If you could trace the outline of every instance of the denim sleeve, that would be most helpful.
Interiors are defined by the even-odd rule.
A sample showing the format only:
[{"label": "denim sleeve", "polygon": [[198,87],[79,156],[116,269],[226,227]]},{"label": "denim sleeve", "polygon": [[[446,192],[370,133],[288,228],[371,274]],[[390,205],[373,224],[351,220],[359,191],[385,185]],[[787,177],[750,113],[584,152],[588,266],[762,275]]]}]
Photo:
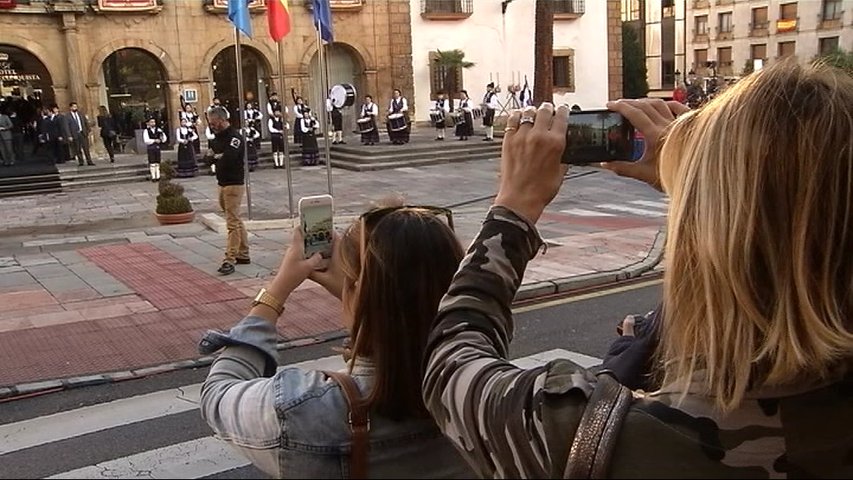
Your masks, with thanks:
[{"label": "denim sleeve", "polygon": [[200,346],[202,353],[209,353],[225,346],[224,350],[214,362],[202,388],[200,407],[202,416],[219,438],[226,442],[249,459],[259,468],[273,477],[280,477],[279,453],[280,439],[280,425],[275,407],[274,375],[276,368],[276,340],[275,325],[258,317],[246,317],[227,334],[209,332]]}]

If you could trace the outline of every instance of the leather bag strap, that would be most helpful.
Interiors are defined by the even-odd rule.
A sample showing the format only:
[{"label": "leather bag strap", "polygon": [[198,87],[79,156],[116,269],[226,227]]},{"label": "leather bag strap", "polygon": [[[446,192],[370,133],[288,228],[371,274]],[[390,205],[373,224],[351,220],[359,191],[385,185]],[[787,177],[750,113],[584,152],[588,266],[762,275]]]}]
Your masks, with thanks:
[{"label": "leather bag strap", "polygon": [[370,426],[368,405],[362,396],[355,381],[350,375],[341,372],[323,371],[327,376],[339,384],[349,407],[348,418],[352,436],[350,459],[350,479],[367,479],[368,470],[369,432]]},{"label": "leather bag strap", "polygon": [[564,478],[570,479],[607,478],[609,465],[622,423],[629,409],[632,399],[632,391],[621,385],[610,373],[603,372],[598,375],[598,382],[588,403],[573,440],[568,457]]}]

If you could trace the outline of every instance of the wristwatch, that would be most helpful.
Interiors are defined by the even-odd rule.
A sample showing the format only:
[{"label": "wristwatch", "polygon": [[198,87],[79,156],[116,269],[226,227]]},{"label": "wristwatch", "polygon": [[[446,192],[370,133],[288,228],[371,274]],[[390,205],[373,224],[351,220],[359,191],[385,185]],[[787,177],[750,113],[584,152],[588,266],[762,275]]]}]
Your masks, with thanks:
[{"label": "wristwatch", "polygon": [[262,304],[274,310],[280,315],[284,312],[284,306],[282,302],[278,299],[272,295],[263,287],[258,293],[254,299],[252,305],[253,307]]}]

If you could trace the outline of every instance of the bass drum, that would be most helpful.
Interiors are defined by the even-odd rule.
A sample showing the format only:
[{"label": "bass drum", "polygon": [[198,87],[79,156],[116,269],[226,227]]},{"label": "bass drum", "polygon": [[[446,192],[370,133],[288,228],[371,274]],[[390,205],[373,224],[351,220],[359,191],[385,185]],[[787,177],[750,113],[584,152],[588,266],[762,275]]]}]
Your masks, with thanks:
[{"label": "bass drum", "polygon": [[357,93],[355,87],[350,84],[338,84],[331,87],[330,97],[333,107],[340,109],[354,105]]}]

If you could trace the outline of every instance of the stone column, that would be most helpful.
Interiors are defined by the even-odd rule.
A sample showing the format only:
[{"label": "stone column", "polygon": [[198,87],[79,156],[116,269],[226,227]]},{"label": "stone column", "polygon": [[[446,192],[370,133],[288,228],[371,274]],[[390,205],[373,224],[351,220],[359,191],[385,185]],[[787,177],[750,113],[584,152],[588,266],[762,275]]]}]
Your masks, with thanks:
[{"label": "stone column", "polygon": [[166,107],[168,112],[169,124],[169,131],[166,132],[170,144],[174,144],[175,138],[174,138],[176,128],[180,126],[180,119],[179,112],[181,108],[180,100],[181,90],[181,82],[178,80],[170,80],[166,82],[168,86],[168,97],[166,103]]},{"label": "stone column", "polygon": [[391,75],[393,87],[399,88],[409,100],[409,115],[413,123],[415,118],[414,83],[412,60],[412,54],[410,6],[410,2],[391,2],[388,17],[390,32],[395,40],[390,43],[391,65]]},{"label": "stone column", "polygon": [[608,95],[610,100],[617,100],[623,96],[622,35],[621,5],[619,0],[607,0],[607,22],[608,44]]},{"label": "stone column", "polygon": [[[71,101],[77,102],[82,110],[91,114],[87,99],[85,95],[85,82],[84,73],[81,66],[83,64],[80,52],[78,29],[75,13],[62,13],[62,29],[66,51],[69,84]],[[67,105],[59,105],[63,111],[67,109]]]}]

